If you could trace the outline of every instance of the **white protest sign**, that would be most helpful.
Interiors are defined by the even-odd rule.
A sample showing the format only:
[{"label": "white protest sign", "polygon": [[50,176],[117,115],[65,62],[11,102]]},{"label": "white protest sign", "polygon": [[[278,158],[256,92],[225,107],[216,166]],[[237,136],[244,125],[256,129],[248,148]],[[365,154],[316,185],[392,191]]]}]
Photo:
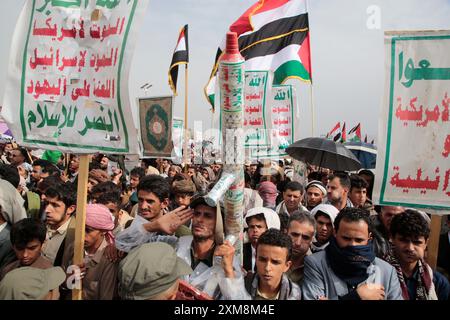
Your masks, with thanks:
[{"label": "white protest sign", "polygon": [[97,152],[138,154],[136,128],[133,122],[128,93],[128,76],[137,30],[149,1],[127,0],[70,0],[28,0],[18,20],[11,47],[9,71],[2,112],[19,145],[77,153],[90,153]]},{"label": "white protest sign", "polygon": [[378,134],[379,144],[374,192],[374,202],[383,205],[397,205],[410,207],[444,209],[450,209],[450,126],[449,117],[450,95],[450,54],[450,31],[428,31],[426,32],[390,32],[385,34],[386,64],[386,83],[384,103],[382,109]]},{"label": "white protest sign", "polygon": [[295,91],[291,85],[276,85],[271,88],[271,98],[269,99],[266,117],[268,123],[267,127],[269,136],[268,141],[268,147],[264,147],[256,149],[252,149],[251,158],[256,159],[280,159],[287,156],[285,150],[290,144],[294,142],[295,134],[295,125],[298,125],[299,121],[297,112],[293,113],[297,106]]},{"label": "white protest sign", "polygon": [[172,121],[172,138],[174,149],[173,153],[175,157],[179,158],[181,161],[182,154],[183,140],[184,124],[184,120],[179,118],[173,118]]},{"label": "white protest sign", "polygon": [[245,71],[245,85],[244,89],[245,94],[244,99],[244,126],[246,135],[245,140],[245,147],[266,146],[267,142],[266,121],[265,116],[268,81],[269,71]]}]

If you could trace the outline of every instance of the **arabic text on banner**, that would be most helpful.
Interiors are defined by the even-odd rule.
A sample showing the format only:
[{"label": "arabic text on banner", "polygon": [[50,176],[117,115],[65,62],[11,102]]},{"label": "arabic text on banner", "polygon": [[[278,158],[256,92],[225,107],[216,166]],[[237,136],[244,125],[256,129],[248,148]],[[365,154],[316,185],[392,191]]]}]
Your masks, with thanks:
[{"label": "arabic text on banner", "polygon": [[437,209],[450,209],[450,126],[449,117],[450,95],[450,55],[442,53],[450,52],[450,31],[428,31],[426,32],[386,32],[386,85],[384,102],[379,130],[379,145],[374,193],[374,200],[383,205],[398,205],[412,207],[425,207]]},{"label": "arabic text on banner", "polygon": [[46,149],[57,149],[65,152],[88,153],[99,151],[107,153],[139,153],[135,126],[132,119],[127,83],[132,51],[136,37],[136,31],[149,1],[128,0],[124,1],[114,0],[67,0],[28,0],[25,5],[17,24],[13,39],[7,86],[2,114],[10,126],[19,144]]},{"label": "arabic text on banner", "polygon": [[260,147],[267,146],[266,125],[265,113],[266,107],[266,101],[269,71],[246,71],[245,73],[244,120],[244,126],[246,134],[245,141],[245,147]]},{"label": "arabic text on banner", "polygon": [[257,148],[253,148],[251,154],[251,159],[279,159],[284,157],[287,155],[285,150],[290,144],[294,142],[295,132],[295,124],[298,123],[296,113],[294,115],[294,108],[296,108],[296,102],[295,91],[291,85],[276,85],[271,88],[271,97],[268,106],[268,112],[265,114],[269,124],[268,126],[269,142],[267,147]]}]

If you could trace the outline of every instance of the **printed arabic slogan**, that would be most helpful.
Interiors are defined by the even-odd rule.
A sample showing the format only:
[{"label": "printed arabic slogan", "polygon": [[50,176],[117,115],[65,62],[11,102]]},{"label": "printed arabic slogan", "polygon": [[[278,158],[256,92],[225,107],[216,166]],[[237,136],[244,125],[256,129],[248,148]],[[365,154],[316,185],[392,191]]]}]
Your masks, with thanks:
[{"label": "printed arabic slogan", "polygon": [[132,50],[136,36],[136,30],[146,8],[147,1],[127,0],[28,0],[17,24],[13,39],[8,81],[5,95],[3,115],[13,131],[19,143],[28,146],[61,150],[65,152],[88,153],[99,151],[118,153],[139,153],[135,126],[132,119],[127,84]]},{"label": "printed arabic slogan", "polygon": [[139,113],[140,123],[141,139],[143,146],[143,156],[160,157],[171,157],[173,148],[172,135],[172,110],[173,96],[168,96],[166,97],[161,97],[143,98],[139,99]]},{"label": "printed arabic slogan", "polygon": [[450,209],[450,126],[449,117],[450,95],[450,54],[444,54],[450,52],[450,31],[429,31],[425,32],[389,32],[385,34],[387,62],[385,96],[379,135],[380,146],[377,161],[376,176],[383,178],[376,181],[374,193],[375,199],[379,199],[379,203],[385,205],[399,205],[413,207],[424,207],[438,209]]},{"label": "printed arabic slogan", "polygon": [[269,72],[267,71],[245,71],[245,89],[244,104],[245,102],[244,111],[244,126],[246,134],[245,141],[245,147],[258,147],[267,146],[266,125],[265,114],[266,106],[266,91],[269,83],[271,83],[268,78]]},{"label": "printed arabic slogan", "polygon": [[276,85],[271,88],[271,93],[269,101],[268,113],[266,113],[266,119],[268,119],[268,125],[269,143],[267,147],[257,148],[252,148],[251,159],[279,159],[284,157],[287,155],[285,150],[294,140],[296,138],[295,125],[299,123],[299,119],[298,112],[294,113],[294,108],[296,108],[296,100],[295,91],[291,85]]}]

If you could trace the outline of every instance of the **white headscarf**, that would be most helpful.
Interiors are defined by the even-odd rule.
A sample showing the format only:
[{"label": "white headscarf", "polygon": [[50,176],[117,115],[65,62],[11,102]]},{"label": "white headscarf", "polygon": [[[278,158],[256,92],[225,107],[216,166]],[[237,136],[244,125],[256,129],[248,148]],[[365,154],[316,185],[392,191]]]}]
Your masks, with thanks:
[{"label": "white headscarf", "polygon": [[263,214],[266,222],[267,228],[267,229],[274,228],[278,230],[280,230],[280,220],[278,214],[273,210],[268,208],[262,207],[256,207],[247,211],[247,214],[244,221],[244,228],[247,228],[248,226],[246,222],[247,219],[258,214]]}]

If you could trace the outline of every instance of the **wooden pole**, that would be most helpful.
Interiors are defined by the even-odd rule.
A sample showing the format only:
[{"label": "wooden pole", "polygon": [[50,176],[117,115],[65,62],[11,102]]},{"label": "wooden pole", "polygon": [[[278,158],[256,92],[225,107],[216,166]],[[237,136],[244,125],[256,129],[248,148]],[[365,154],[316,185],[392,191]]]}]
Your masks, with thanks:
[{"label": "wooden pole", "polygon": [[311,81],[310,86],[310,100],[311,114],[312,128],[311,126],[312,133],[312,137],[316,136],[315,135],[315,111],[313,97],[313,85]]},{"label": "wooden pole", "polygon": [[439,242],[441,228],[442,220],[442,216],[433,212],[431,216],[430,237],[428,243],[427,258],[427,262],[434,271],[437,265],[437,261]]},{"label": "wooden pole", "polygon": [[[77,197],[76,218],[74,252],[73,264],[77,265],[82,263],[84,259],[84,249],[85,227],[86,216],[87,196],[87,188],[89,165],[89,155],[80,155],[80,161],[78,175]],[[82,287],[80,281],[80,289],[72,289],[72,300],[82,300]]]},{"label": "wooden pole", "polygon": [[188,65],[186,62],[185,67],[185,98],[184,119],[184,159],[185,165],[184,170],[186,174],[188,171],[188,163],[189,158],[188,151],[190,155],[188,144],[188,94]]}]

